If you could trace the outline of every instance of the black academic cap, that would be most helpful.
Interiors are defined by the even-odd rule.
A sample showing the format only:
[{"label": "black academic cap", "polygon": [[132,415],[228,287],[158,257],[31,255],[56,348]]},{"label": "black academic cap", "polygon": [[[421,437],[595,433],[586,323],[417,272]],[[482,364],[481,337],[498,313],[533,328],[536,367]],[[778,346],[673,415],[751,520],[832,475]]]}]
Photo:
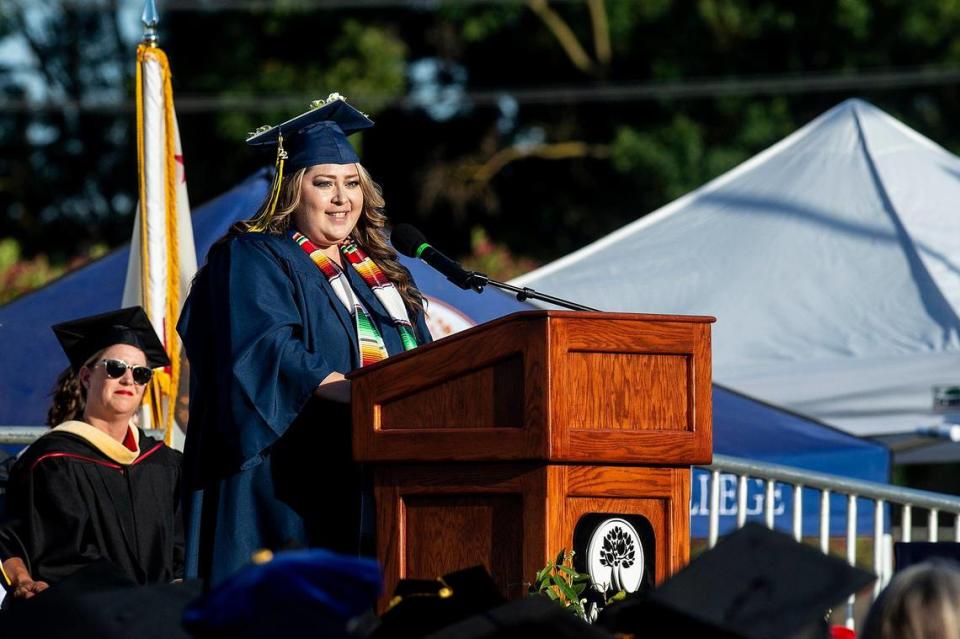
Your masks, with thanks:
[{"label": "black academic cap", "polygon": [[279,137],[283,135],[283,145],[288,155],[285,165],[287,171],[293,172],[301,168],[322,164],[347,164],[359,162],[359,157],[346,137],[354,132],[375,126],[371,119],[347,103],[343,96],[335,92],[326,99],[314,101],[309,110],[278,125],[262,127],[250,135],[246,141],[248,145],[272,148],[276,147]]},{"label": "black academic cap", "polygon": [[[793,637],[822,625],[824,617],[831,607],[874,581],[875,576],[785,535],[751,523],[721,539],[714,548],[704,553],[650,594],[643,605],[653,608],[664,608],[670,616],[680,612],[694,623],[713,625],[734,636],[760,639]],[[634,632],[651,624],[651,617],[643,615],[635,616],[638,626],[624,626],[627,616],[616,622],[619,607],[629,607],[633,602],[623,602],[609,607],[602,615],[605,626],[617,632]],[[682,629],[682,621],[677,621],[677,627]],[[669,624],[661,623],[666,630]]]},{"label": "black academic cap", "polygon": [[581,620],[572,612],[541,595],[532,595],[522,599],[513,601],[455,623],[427,636],[427,639],[529,639],[533,637],[551,637],[551,639],[611,639],[612,635],[599,627],[592,626]]},{"label": "black academic cap", "polygon": [[935,559],[947,559],[960,563],[960,543],[954,542],[894,542],[894,565],[897,572],[913,565]]},{"label": "black academic cap", "polygon": [[265,563],[249,565],[228,578],[200,599],[190,604],[183,613],[183,625],[197,637],[238,639],[258,637],[311,636],[332,638],[348,636],[348,623],[373,606],[382,589],[380,569],[376,561],[343,555],[320,549],[279,552]]},{"label": "black academic cap", "polygon": [[476,566],[445,574],[437,580],[405,579],[400,581],[395,589],[389,610],[382,616],[380,624],[371,635],[371,639],[382,639],[422,637],[442,628],[502,604],[506,601],[496,584],[483,566]]},{"label": "black academic cap", "polygon": [[652,600],[650,592],[640,592],[629,596],[626,600],[610,604],[601,613],[595,625],[608,629],[612,632],[634,634],[646,637],[708,637],[712,639],[747,639],[747,635],[722,627],[707,620],[701,619],[662,602]]},{"label": "black academic cap", "polygon": [[53,326],[53,330],[74,371],[78,371],[96,352],[116,344],[128,344],[138,348],[144,352],[148,367],[155,368],[169,365],[170,361],[161,341],[158,337],[142,307],[137,306],[60,323]]}]

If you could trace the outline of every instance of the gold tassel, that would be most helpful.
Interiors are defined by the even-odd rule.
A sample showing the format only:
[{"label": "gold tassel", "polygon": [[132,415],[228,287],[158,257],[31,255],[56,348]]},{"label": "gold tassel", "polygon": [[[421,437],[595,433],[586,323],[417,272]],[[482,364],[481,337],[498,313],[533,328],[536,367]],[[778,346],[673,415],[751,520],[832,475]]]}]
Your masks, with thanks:
[{"label": "gold tassel", "polygon": [[278,202],[283,178],[283,172],[285,161],[288,157],[287,153],[283,147],[283,142],[282,133],[278,133],[276,165],[276,172],[271,187],[269,202],[264,211],[253,220],[248,227],[248,232],[263,232],[268,230],[270,223],[273,219]]}]

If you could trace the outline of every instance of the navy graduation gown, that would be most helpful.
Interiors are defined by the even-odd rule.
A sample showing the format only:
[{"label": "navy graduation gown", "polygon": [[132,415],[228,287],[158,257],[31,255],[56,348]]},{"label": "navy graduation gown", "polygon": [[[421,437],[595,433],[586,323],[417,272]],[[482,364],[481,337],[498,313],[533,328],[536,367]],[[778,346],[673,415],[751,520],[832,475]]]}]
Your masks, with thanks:
[{"label": "navy graduation gown", "polygon": [[[191,368],[190,418],[184,454],[184,483],[187,524],[187,576],[206,578],[213,585],[249,562],[251,553],[259,549],[311,546],[356,554],[359,549],[363,511],[360,468],[351,460],[350,406],[317,399],[312,392],[330,372],[348,372],[360,365],[354,321],[316,265],[290,237],[247,232],[214,247],[194,284],[178,324]],[[344,273],[375,321],[390,355],[403,352],[401,337],[378,300],[352,267]],[[431,340],[422,314],[414,323],[419,344]]]}]

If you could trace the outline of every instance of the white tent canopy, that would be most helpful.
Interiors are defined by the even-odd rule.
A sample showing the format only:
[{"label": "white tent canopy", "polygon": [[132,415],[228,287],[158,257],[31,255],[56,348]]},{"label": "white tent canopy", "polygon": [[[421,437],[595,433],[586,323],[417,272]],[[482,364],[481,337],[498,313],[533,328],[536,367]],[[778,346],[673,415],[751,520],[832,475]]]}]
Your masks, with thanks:
[{"label": "white tent canopy", "polygon": [[849,99],[762,153],[697,190],[578,251],[514,281],[520,284],[609,311],[699,314],[715,315],[714,374],[716,380],[753,396],[811,415],[858,435],[888,434],[960,419],[932,411],[932,385],[960,385],[960,159],[869,104]]}]

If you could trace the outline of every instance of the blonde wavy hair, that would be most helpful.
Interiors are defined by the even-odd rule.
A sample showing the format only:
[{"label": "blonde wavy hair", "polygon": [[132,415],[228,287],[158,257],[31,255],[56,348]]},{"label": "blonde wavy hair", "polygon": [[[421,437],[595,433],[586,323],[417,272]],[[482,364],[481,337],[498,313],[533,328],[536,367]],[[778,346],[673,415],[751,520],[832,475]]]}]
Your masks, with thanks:
[{"label": "blonde wavy hair", "polygon": [[[384,229],[387,219],[384,213],[385,203],[380,187],[361,164],[356,163],[363,200],[362,212],[350,237],[381,269],[398,290],[410,314],[424,313],[425,309],[423,295],[415,286],[407,270],[400,265],[396,252],[387,241]],[[290,230],[291,216],[300,206],[302,182],[307,169],[306,166],[283,178],[274,213],[270,213],[270,194],[260,206],[256,215],[250,220],[239,222],[231,229],[232,234],[263,228],[263,232],[274,235],[284,235]]]},{"label": "blonde wavy hair", "polygon": [[960,565],[951,561],[940,559],[916,564],[898,573],[874,603],[867,616],[862,635],[863,639],[954,639],[960,636]]}]

